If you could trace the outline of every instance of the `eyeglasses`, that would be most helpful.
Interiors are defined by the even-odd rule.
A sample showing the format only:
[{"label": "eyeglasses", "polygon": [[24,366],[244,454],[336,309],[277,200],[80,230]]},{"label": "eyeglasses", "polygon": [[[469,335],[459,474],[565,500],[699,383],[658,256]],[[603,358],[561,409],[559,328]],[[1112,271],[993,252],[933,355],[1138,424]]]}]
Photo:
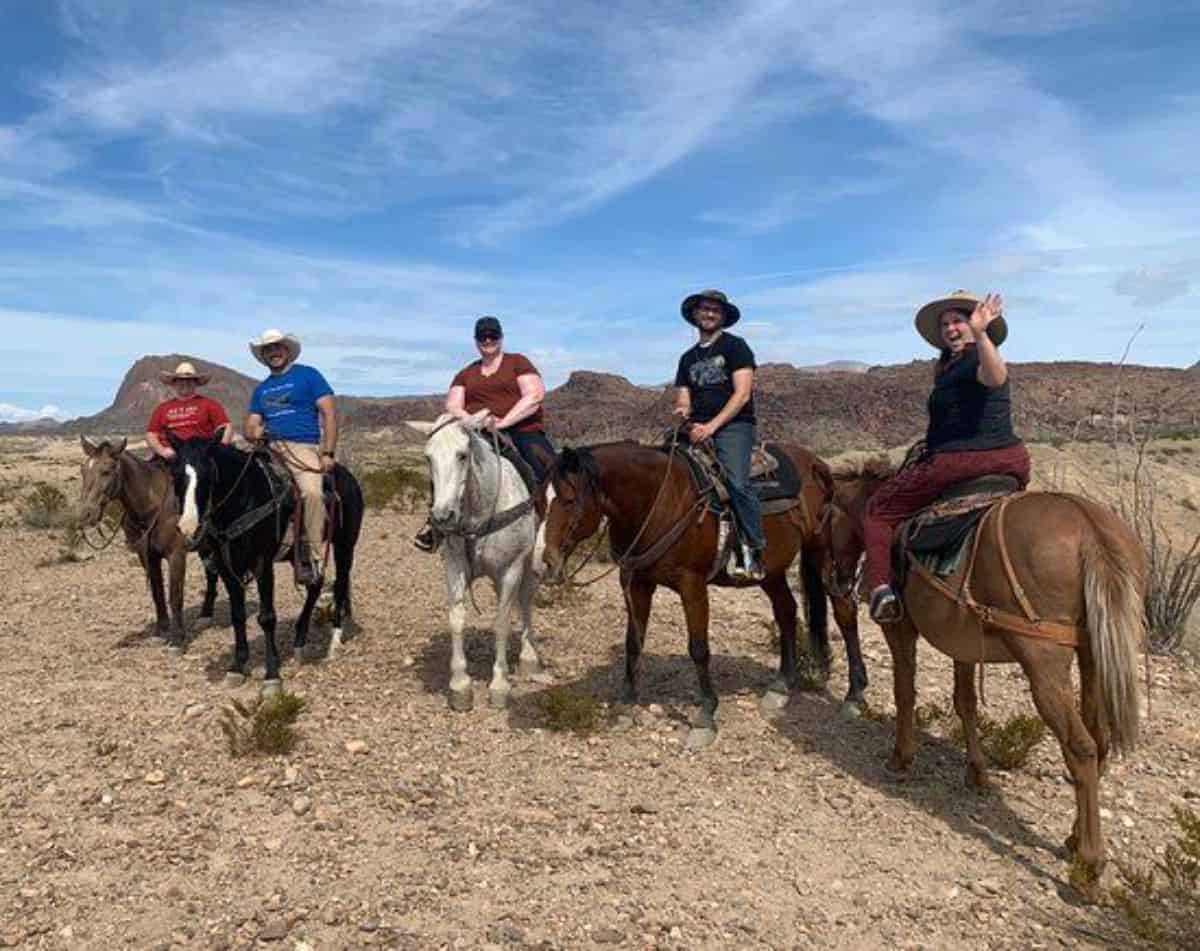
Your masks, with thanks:
[{"label": "eyeglasses", "polygon": [[501,335],[491,332],[485,332],[476,336],[476,342],[495,342],[501,339]]},{"label": "eyeglasses", "polygon": [[722,308],[714,306],[702,305],[698,305],[693,310],[693,314],[708,314],[712,315],[723,316],[724,312]]}]

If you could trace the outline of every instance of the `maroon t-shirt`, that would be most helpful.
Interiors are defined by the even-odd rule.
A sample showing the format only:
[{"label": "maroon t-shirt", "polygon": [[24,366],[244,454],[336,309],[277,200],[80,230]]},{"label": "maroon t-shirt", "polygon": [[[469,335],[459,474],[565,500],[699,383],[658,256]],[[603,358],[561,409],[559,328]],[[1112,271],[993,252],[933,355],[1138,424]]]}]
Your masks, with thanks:
[{"label": "maroon t-shirt", "polygon": [[[481,360],[476,360],[458,372],[450,385],[465,387],[465,410],[471,414],[487,408],[497,420],[503,418],[521,398],[517,377],[529,374],[540,375],[530,360],[520,353],[504,353],[499,368],[492,375],[484,375]],[[544,432],[544,418],[540,405],[536,412],[511,428],[519,432]]]}]

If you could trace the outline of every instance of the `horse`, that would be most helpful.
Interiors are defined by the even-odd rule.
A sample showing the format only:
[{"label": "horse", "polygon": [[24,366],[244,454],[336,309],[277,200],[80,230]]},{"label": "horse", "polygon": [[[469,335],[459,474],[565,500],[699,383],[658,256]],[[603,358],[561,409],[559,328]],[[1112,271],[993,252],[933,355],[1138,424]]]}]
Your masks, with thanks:
[{"label": "horse", "polygon": [[[258,620],[266,641],[263,695],[277,693],[282,687],[278,650],[275,642],[274,561],[286,556],[286,536],[297,502],[290,476],[276,471],[265,454],[222,445],[219,434],[210,440],[171,441],[179,456],[174,487],[180,509],[179,529],[190,548],[207,543],[229,597],[235,640],[234,658],[226,675],[226,684],[235,687],[245,682],[249,657],[246,629],[245,583],[254,576],[259,596]],[[332,477],[337,500],[330,542],[337,574],[333,587],[332,631],[329,652],[334,653],[343,641],[343,619],[352,616],[351,572],[364,511],[362,491],[352,472],[338,463]],[[295,625],[294,646],[299,653],[306,646],[311,615],[321,590],[320,582],[308,585],[303,606]]]},{"label": "horse", "polygon": [[[183,605],[187,550],[182,537],[177,530],[178,508],[171,474],[165,465],[141,460],[125,450],[128,441],[123,438],[119,443],[97,442],[81,435],[81,444],[86,457],[83,463],[78,519],[81,529],[93,528],[100,523],[109,504],[116,500],[122,507],[121,525],[129,548],[136,552],[147,577],[156,614],[155,634],[166,639],[168,651],[181,652],[184,638]],[[202,622],[211,620],[216,596],[217,573],[206,565],[206,589],[199,616]],[[170,619],[164,589],[162,563],[165,558],[168,568]],[[106,547],[112,537],[103,544],[95,547]]]},{"label": "horse", "polygon": [[446,413],[433,422],[408,421],[407,425],[426,436],[425,455],[429,463],[433,485],[432,524],[444,540],[440,546],[445,568],[449,619],[452,643],[448,700],[450,709],[464,713],[473,707],[473,691],[463,647],[466,596],[475,578],[489,577],[496,593],[497,603],[494,624],[494,662],[488,702],[497,710],[506,707],[511,692],[507,656],[512,610],[516,605],[521,615],[520,673],[526,676],[538,673],[542,667],[532,628],[533,600],[538,580],[532,559],[539,527],[535,501],[515,466],[480,434],[489,414],[483,410],[463,420]]},{"label": "horse", "polygon": [[762,519],[767,545],[762,557],[766,576],[761,582],[733,580],[718,565],[719,526],[707,492],[698,493],[686,462],[672,445],[670,453],[632,442],[626,441],[562,450],[548,478],[544,557],[548,582],[563,581],[567,559],[607,518],[609,547],[619,571],[626,603],[625,671],[618,701],[625,706],[638,701],[637,677],[653,595],[660,584],[677,592],[682,600],[688,634],[688,650],[698,677],[700,704],[687,740],[691,749],[701,749],[715,741],[718,700],[710,674],[708,584],[740,587],[759,584],[770,600],[780,639],[780,668],[761,701],[765,710],[773,713],[786,705],[791,690],[798,684],[796,633],[796,601],[788,585],[787,570],[803,549],[801,569],[809,615],[825,628],[824,554],[804,549],[805,540],[817,537],[817,514],[827,495],[819,471],[825,466],[811,451],[796,445],[778,445],[794,463],[802,485],[795,507]]},{"label": "horse", "polygon": [[[907,772],[915,754],[914,725],[916,644],[919,634],[954,660],[954,704],[963,726],[967,748],[966,785],[979,788],[988,782],[978,736],[975,672],[978,663],[1019,663],[1028,679],[1036,709],[1057,739],[1076,790],[1076,816],[1066,847],[1078,864],[1074,879],[1084,890],[1097,878],[1105,860],[1097,791],[1110,748],[1125,752],[1135,746],[1138,732],[1137,651],[1145,636],[1144,605],[1145,553],[1128,526],[1106,507],[1069,493],[1029,491],[1012,495],[994,505],[978,524],[970,558],[937,587],[912,567],[902,588],[903,620],[881,625],[893,659],[896,724],[895,746],[887,762],[892,771]],[[894,473],[891,463],[880,457],[834,473],[835,489],[824,528],[835,571],[848,587],[864,548],[864,519],[870,497]],[[1078,710],[1072,696],[1071,659],[1080,663],[1081,696]]]}]

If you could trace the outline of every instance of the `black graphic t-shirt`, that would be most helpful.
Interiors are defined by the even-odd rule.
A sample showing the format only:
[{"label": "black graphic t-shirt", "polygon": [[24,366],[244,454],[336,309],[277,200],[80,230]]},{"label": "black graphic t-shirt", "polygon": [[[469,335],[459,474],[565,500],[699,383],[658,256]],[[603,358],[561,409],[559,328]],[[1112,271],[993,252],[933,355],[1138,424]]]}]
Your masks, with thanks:
[{"label": "black graphic t-shirt", "polygon": [[[752,351],[743,339],[730,333],[723,332],[707,347],[698,343],[681,356],[674,386],[688,389],[691,397],[692,419],[698,422],[706,422],[714,418],[724,407],[734,392],[733,375],[736,370],[756,367]],[[752,397],[733,419],[737,421],[753,422],[755,418],[754,401]]]}]

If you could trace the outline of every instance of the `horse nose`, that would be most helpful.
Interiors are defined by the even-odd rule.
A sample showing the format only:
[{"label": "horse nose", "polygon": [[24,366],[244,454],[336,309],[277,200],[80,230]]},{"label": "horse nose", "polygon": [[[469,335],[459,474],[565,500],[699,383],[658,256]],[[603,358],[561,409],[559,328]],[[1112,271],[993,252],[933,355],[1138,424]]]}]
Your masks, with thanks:
[{"label": "horse nose", "polygon": [[452,526],[456,519],[456,514],[455,509],[451,506],[444,506],[440,507],[434,507],[431,511],[431,520],[435,527],[440,528],[446,528]]}]

